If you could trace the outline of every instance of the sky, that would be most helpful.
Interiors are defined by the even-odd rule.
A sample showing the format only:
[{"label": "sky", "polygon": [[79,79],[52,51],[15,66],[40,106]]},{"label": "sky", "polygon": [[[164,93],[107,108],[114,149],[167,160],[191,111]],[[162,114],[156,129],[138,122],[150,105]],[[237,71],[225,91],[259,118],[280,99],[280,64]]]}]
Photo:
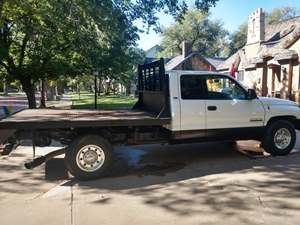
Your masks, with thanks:
[{"label": "sky", "polygon": [[[230,32],[234,32],[239,26],[239,25],[248,20],[248,16],[254,11],[258,8],[262,8],[269,13],[273,8],[285,6],[292,6],[300,8],[300,0],[219,0],[214,8],[211,8],[210,12],[211,12],[212,19],[220,19],[224,24],[224,28]],[[157,44],[159,44],[161,40],[161,35],[154,32],[151,29],[147,35],[147,32],[140,34],[140,39],[138,42],[138,46],[143,49],[146,50]],[[170,26],[174,21],[171,16],[160,13],[158,15],[160,25],[166,27]],[[136,24],[140,27],[144,24],[138,23]],[[189,0],[191,6],[191,5],[192,0]]]}]

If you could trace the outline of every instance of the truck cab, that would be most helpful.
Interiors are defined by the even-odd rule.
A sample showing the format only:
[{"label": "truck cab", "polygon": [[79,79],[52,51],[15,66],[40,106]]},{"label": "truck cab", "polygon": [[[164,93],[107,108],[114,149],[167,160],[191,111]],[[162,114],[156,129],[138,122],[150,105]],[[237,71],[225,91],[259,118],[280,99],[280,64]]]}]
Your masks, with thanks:
[{"label": "truck cab", "polygon": [[240,83],[233,78],[227,75],[204,71],[170,71],[168,75],[170,84],[170,100],[172,116],[172,122],[170,128],[173,131],[189,131],[202,130],[225,129],[230,129],[254,127],[262,127],[264,124],[264,117],[265,111],[262,102],[255,96],[249,96],[248,90],[243,87]]},{"label": "truck cab", "polygon": [[[300,113],[300,107],[294,102],[276,98],[258,97],[254,90],[245,88],[241,83],[229,75],[205,71],[166,71],[169,82],[169,88],[171,119],[171,123],[165,126],[167,129],[171,130],[173,139],[180,140],[202,140],[206,141],[215,140],[242,140],[253,139],[261,141],[263,145],[270,153],[277,154],[286,154],[282,149],[287,149],[291,150],[291,146],[294,146],[295,138],[295,129],[299,129]],[[276,132],[271,132],[275,123],[277,127],[284,126]],[[274,143],[275,148],[270,147],[270,143]],[[276,149],[281,149],[281,151],[276,151]]]}]

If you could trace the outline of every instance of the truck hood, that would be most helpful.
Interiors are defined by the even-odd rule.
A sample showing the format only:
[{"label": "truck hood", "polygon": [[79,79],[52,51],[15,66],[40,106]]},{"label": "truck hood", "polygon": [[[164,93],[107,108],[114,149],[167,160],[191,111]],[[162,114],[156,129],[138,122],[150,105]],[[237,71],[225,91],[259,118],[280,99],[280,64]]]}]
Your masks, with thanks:
[{"label": "truck hood", "polygon": [[295,102],[288,100],[275,98],[265,97],[259,97],[259,99],[262,103],[265,106],[269,106],[276,105],[276,106],[280,105],[285,106],[298,106]]}]

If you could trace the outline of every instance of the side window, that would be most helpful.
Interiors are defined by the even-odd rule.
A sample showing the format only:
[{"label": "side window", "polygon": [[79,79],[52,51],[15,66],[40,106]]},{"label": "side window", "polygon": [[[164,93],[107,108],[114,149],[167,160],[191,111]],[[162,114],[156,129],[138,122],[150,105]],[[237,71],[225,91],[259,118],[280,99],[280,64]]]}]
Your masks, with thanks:
[{"label": "side window", "polygon": [[206,83],[208,91],[208,99],[228,100],[233,99],[238,99],[243,100],[247,98],[245,91],[238,83],[231,79],[227,77],[215,76],[209,76],[207,77],[206,78]]},{"label": "side window", "polygon": [[182,75],[180,78],[181,94],[181,98],[184,99],[205,99],[207,91],[205,83],[205,78],[204,76],[196,75]]}]

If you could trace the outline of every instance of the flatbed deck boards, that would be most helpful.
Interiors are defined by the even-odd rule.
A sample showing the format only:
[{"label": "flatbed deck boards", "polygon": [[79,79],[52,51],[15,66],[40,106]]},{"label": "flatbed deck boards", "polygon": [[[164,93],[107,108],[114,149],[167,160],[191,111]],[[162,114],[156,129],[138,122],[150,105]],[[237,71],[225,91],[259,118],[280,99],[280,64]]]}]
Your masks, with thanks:
[{"label": "flatbed deck boards", "polygon": [[158,125],[168,124],[170,122],[170,118],[158,118],[148,112],[131,110],[65,110],[43,109],[26,109],[10,116],[4,119],[0,120],[0,129],[38,129],[57,128],[96,127],[119,126],[135,126]]}]

